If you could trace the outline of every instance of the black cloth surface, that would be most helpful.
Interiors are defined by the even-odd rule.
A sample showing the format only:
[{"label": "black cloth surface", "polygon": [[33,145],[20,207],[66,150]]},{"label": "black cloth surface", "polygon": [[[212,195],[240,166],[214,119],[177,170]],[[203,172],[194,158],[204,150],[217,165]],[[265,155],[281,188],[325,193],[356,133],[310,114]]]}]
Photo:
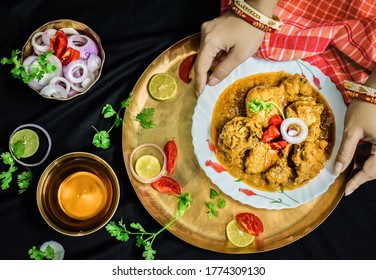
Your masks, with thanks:
[{"label": "black cloth surface", "polygon": [[[214,0],[198,1],[181,1],[153,0],[137,1],[127,0],[91,1],[1,0],[0,5],[0,57],[9,57],[13,49],[20,49],[33,31],[47,22],[59,19],[71,19],[85,23],[100,36],[106,55],[102,76],[86,95],[64,102],[42,98],[19,80],[14,79],[9,72],[10,66],[0,66],[0,153],[8,151],[8,139],[12,131],[21,124],[34,123],[41,125],[50,133],[53,145],[52,150],[46,162],[32,169],[34,180],[28,191],[20,195],[14,182],[9,190],[0,190],[0,259],[20,260],[29,259],[28,250],[34,245],[39,245],[48,240],[55,240],[63,244],[66,251],[65,259],[77,260],[118,259],[142,259],[141,250],[136,247],[133,239],[126,243],[119,243],[103,229],[84,237],[72,237],[63,235],[50,228],[39,213],[35,194],[38,180],[44,169],[54,159],[68,152],[83,151],[96,154],[108,162],[116,172],[121,186],[121,199],[113,220],[123,218],[126,223],[137,221],[150,231],[157,231],[161,227],[148,213],[141,204],[128,179],[122,154],[121,129],[114,129],[111,133],[112,145],[107,151],[92,146],[93,127],[106,128],[111,123],[100,115],[101,108],[108,103],[116,107],[126,98],[145,69],[164,50],[186,36],[199,32],[202,23],[219,15],[219,1]],[[154,246],[157,259],[348,259],[374,259],[376,255],[376,194],[373,182],[369,182],[351,195],[343,198],[331,214],[317,229],[295,242],[282,248],[263,253],[235,255],[217,253],[201,249],[186,243],[167,231],[158,236]],[[1,164],[0,172],[6,168]]]}]

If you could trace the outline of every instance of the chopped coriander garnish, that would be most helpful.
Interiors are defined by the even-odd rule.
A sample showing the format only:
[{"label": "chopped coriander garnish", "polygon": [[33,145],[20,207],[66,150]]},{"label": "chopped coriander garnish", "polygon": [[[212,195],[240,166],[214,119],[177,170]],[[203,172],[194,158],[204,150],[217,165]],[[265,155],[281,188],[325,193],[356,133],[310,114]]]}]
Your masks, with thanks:
[{"label": "chopped coriander garnish", "polygon": [[252,113],[257,113],[263,110],[266,110],[270,112],[273,108],[275,106],[276,106],[280,113],[283,119],[285,119],[285,116],[282,109],[274,102],[270,101],[263,101],[258,99],[254,99],[250,102],[247,102],[247,105]]},{"label": "chopped coriander garnish", "polygon": [[208,208],[207,215],[209,219],[211,219],[218,216],[219,212],[218,208],[219,209],[224,209],[227,203],[226,200],[220,197],[220,193],[215,190],[216,189],[210,188],[210,192],[209,196],[212,201],[216,200],[216,203],[212,202],[206,202],[206,204]]}]

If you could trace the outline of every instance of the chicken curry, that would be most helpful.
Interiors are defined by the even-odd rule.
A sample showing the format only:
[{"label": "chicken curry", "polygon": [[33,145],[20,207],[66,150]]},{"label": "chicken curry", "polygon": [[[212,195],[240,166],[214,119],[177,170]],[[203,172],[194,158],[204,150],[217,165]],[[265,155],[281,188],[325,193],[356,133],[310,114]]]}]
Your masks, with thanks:
[{"label": "chicken curry", "polygon": [[[290,190],[300,187],[319,174],[324,167],[330,156],[334,145],[335,129],[334,117],[330,108],[321,94],[306,78],[298,74],[292,74],[282,71],[278,72],[261,73],[243,78],[230,85],[220,96],[214,108],[211,126],[211,140],[217,150],[216,157],[221,164],[232,176],[257,189],[273,192],[284,190]],[[279,124],[274,124],[275,118],[295,118],[303,120],[308,128],[306,139],[298,144],[293,144],[284,140],[278,133]],[[252,110],[255,104],[267,105],[258,110]],[[299,133],[299,129],[291,126],[290,131]],[[270,130],[272,126],[277,134]]]}]

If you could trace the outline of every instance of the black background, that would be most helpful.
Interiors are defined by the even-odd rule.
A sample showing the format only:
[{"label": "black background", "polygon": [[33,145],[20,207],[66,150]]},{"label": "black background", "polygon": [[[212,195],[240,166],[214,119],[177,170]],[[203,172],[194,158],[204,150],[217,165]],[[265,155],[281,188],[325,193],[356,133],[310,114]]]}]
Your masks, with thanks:
[{"label": "black background", "polygon": [[[45,99],[39,96],[20,81],[13,78],[9,72],[10,66],[0,66],[0,153],[8,150],[7,145],[10,134],[19,125],[32,122],[43,126],[51,134],[53,146],[49,157],[45,163],[32,169],[35,178],[31,187],[20,196],[14,183],[10,189],[0,192],[0,259],[18,260],[29,259],[28,250],[34,245],[39,245],[48,240],[55,240],[61,243],[66,251],[65,259],[143,259],[132,238],[127,244],[118,242],[103,229],[85,237],[71,237],[60,234],[49,227],[38,212],[35,196],[37,180],[50,161],[66,153],[76,151],[91,152],[105,159],[115,170],[121,185],[121,201],[113,219],[123,219],[126,223],[137,221],[150,231],[157,231],[161,227],[146,211],[138,199],[127,177],[121,147],[121,129],[114,129],[111,133],[112,144],[109,150],[102,150],[92,146],[93,126],[106,129],[112,123],[100,116],[101,108],[108,103],[116,107],[126,98],[145,69],[160,53],[179,40],[199,31],[202,23],[219,15],[219,1],[212,0],[198,1],[146,0],[142,1],[122,0],[93,1],[81,0],[49,1],[37,0],[1,0],[0,5],[0,57],[9,57],[13,49],[21,49],[30,34],[36,29],[49,21],[60,19],[71,19],[82,22],[92,28],[101,38],[106,55],[106,59],[101,78],[87,94],[66,102]],[[210,252],[187,244],[167,231],[160,235],[153,246],[157,251],[156,258],[161,259],[374,259],[376,255],[376,193],[373,183],[368,183],[349,197],[344,197],[330,216],[315,230],[296,242],[279,249],[258,254],[232,255]],[[0,172],[5,168],[1,163]]]}]

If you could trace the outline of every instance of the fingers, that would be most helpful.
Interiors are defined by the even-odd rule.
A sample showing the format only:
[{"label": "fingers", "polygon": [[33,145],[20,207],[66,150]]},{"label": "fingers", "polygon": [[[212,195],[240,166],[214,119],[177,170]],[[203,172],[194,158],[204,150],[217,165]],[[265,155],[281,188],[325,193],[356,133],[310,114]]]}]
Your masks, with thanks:
[{"label": "fingers", "polygon": [[355,191],[361,185],[366,182],[371,180],[376,179],[376,155],[375,157],[376,146],[373,145],[371,153],[371,155],[366,161],[363,166],[363,167],[359,172],[354,175],[352,179],[348,182],[345,188],[345,196],[349,195]]},{"label": "fingers", "polygon": [[218,48],[211,44],[203,44],[201,49],[197,56],[196,61],[194,67],[195,76],[196,84],[196,95],[198,96],[203,90],[207,82],[207,76],[213,62],[217,54],[220,50]]},{"label": "fingers", "polygon": [[347,131],[345,126],[345,129],[342,141],[338,152],[336,158],[334,166],[334,171],[337,175],[338,174],[342,173],[349,165],[353,158],[359,141],[362,137],[363,136],[359,129],[354,131],[355,130],[347,129]]}]

